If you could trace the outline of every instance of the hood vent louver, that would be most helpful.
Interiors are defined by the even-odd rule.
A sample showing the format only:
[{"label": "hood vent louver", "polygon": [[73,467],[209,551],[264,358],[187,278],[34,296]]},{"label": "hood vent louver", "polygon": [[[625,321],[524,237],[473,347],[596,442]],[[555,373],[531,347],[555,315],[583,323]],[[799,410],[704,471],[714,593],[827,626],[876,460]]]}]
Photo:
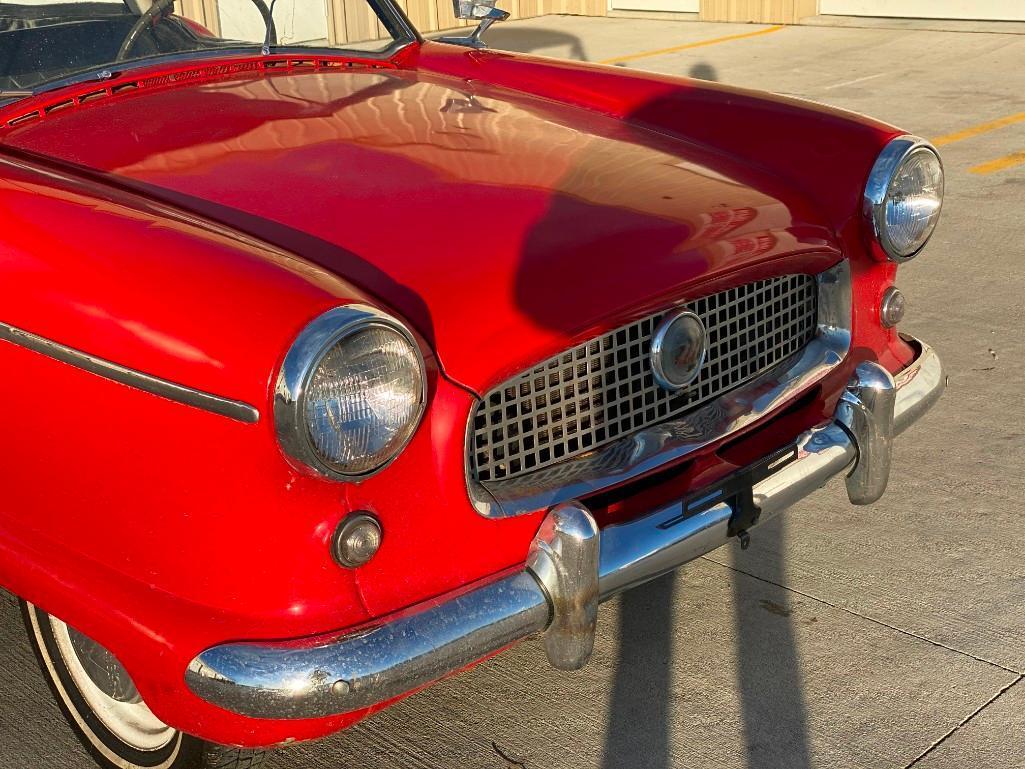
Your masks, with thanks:
[{"label": "hood vent louver", "polygon": [[51,114],[51,113],[67,107],[76,105],[74,99],[66,99],[47,106],[42,110],[46,114]]},{"label": "hood vent louver", "polygon": [[[64,95],[49,102],[38,104],[30,111],[6,117],[0,110],[0,129],[18,127],[60,111],[112,97],[145,89],[165,87],[186,83],[195,84],[212,81],[247,73],[277,73],[295,71],[374,69],[396,69],[392,62],[339,60],[304,57],[283,57],[246,60],[180,69],[153,76],[117,81],[103,88],[93,88],[70,96]],[[11,105],[12,111],[19,105]]]}]

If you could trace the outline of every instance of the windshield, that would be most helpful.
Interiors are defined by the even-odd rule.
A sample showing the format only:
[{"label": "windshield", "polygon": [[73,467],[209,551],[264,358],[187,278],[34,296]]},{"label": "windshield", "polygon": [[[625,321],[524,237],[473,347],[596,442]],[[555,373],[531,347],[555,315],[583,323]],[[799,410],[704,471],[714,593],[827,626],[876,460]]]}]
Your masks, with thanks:
[{"label": "windshield", "polygon": [[188,54],[244,49],[257,52],[269,44],[269,50],[334,48],[363,53],[384,53],[414,38],[387,0],[91,0],[85,1],[22,0],[0,3],[0,92],[0,98],[84,74],[106,70],[116,71],[126,64]]}]

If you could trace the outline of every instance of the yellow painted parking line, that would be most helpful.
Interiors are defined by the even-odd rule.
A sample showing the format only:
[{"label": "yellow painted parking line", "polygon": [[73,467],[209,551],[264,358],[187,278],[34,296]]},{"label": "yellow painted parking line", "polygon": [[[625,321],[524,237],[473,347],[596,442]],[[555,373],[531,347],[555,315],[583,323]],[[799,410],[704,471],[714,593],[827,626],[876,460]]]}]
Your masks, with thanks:
[{"label": "yellow painted parking line", "polygon": [[937,147],[954,143],[1018,123],[1025,122],[1025,112],[1022,112],[977,125],[957,132],[936,138],[932,143]]},{"label": "yellow painted parking line", "polygon": [[1019,165],[1025,164],[1025,152],[1015,152],[1004,157],[993,160],[973,167],[969,169],[970,173],[981,175],[987,175]]},{"label": "yellow painted parking line", "polygon": [[632,54],[608,59],[598,62],[602,64],[613,64],[672,53],[737,40],[770,34],[784,29],[784,25],[778,25],[754,31],[684,44],[678,46]]}]

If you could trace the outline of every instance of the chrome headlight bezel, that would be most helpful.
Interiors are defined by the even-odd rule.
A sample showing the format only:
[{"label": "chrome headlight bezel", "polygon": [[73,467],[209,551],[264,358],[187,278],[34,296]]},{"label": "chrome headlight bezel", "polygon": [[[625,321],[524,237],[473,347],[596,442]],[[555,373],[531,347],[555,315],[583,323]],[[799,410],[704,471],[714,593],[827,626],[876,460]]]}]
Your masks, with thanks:
[{"label": "chrome headlight bezel", "polygon": [[926,240],[911,253],[903,253],[892,241],[886,222],[886,208],[890,186],[896,174],[913,155],[919,152],[930,152],[935,158],[939,166],[941,177],[941,185],[945,184],[943,162],[935,147],[925,139],[910,134],[893,138],[884,148],[876,160],[870,173],[863,197],[863,214],[868,228],[875,242],[889,261],[900,264],[915,258],[928,244],[941,215],[944,193],[941,186],[939,198],[940,204]]},{"label": "chrome headlight bezel", "polygon": [[[407,327],[397,319],[371,306],[359,304],[350,304],[329,310],[311,321],[300,333],[288,351],[277,377],[273,408],[277,439],[285,454],[302,468],[333,480],[356,481],[372,476],[384,469],[400,455],[414,435],[424,415],[427,399],[426,369],[420,346]],[[367,471],[356,473],[346,472],[323,457],[312,444],[306,419],[306,395],[311,380],[325,356],[341,341],[373,326],[381,326],[403,337],[415,353],[421,376],[421,389],[418,408],[410,423],[409,432],[386,459]]]}]

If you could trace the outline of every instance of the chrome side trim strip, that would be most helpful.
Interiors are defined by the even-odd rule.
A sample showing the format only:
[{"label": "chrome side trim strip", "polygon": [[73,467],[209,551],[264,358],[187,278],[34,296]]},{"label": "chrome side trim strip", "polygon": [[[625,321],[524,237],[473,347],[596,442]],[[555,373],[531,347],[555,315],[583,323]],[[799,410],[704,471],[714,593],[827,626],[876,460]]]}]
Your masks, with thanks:
[{"label": "chrome side trim strip", "polygon": [[[187,687],[200,698],[245,717],[285,719],[327,717],[380,704],[437,680],[534,633],[545,631],[545,647],[552,665],[574,668],[587,660],[593,640],[596,603],[664,574],[728,542],[735,495],[714,504],[723,493],[722,488],[706,490],[699,502],[676,501],[639,518],[598,531],[588,510],[578,502],[552,508],[535,537],[524,570],[487,584],[413,606],[400,615],[365,629],[291,641],[225,643],[200,653],[184,672]],[[845,411],[838,409],[835,419],[803,433],[783,459],[772,454],[761,461],[768,473],[752,485],[752,501],[760,510],[759,525],[861,463],[890,462],[889,453],[862,452],[852,426],[840,423]],[[915,376],[896,376],[896,413],[920,416],[942,391],[939,360],[926,345],[915,342],[921,354],[908,370]],[[869,378],[855,376],[848,389],[853,398],[865,395],[877,384],[874,370],[861,369]],[[916,382],[932,382],[936,391],[918,387]],[[862,467],[867,476],[883,476],[872,468]]]},{"label": "chrome side trim strip", "polygon": [[590,494],[627,481],[684,457],[765,417],[823,378],[846,359],[851,343],[852,294],[849,263],[845,260],[817,275],[819,312],[817,335],[801,352],[745,385],[681,417],[646,428],[596,450],[517,478],[480,484],[473,479],[469,459],[476,402],[472,405],[466,433],[466,479],[469,496],[477,512],[484,517],[500,518],[526,514]]},{"label": "chrome side trim strip", "polygon": [[131,369],[7,324],[0,322],[0,339],[115,382],[165,398],[172,401],[197,408],[248,424],[258,423],[260,416],[258,409],[246,403],[229,399],[185,386]]}]

